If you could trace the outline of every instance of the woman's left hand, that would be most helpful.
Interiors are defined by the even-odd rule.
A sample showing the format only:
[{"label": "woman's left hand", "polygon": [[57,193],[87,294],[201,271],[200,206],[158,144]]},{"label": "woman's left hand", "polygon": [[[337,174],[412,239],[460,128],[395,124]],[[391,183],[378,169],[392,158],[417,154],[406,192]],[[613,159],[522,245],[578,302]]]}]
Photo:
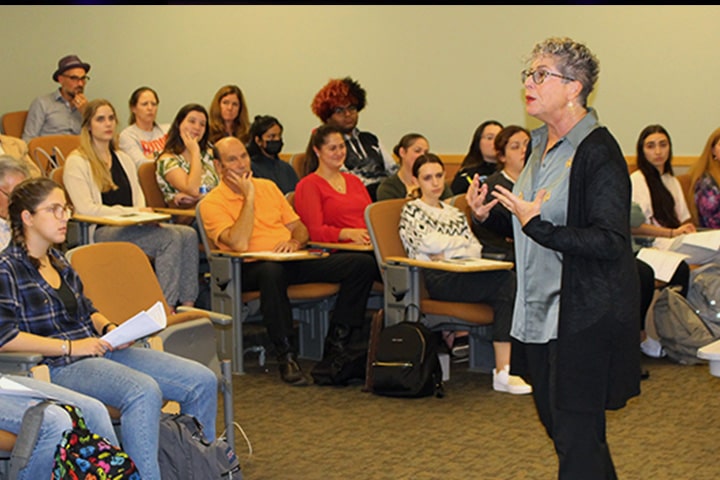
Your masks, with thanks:
[{"label": "woman's left hand", "polygon": [[546,189],[541,189],[537,194],[535,198],[532,202],[524,200],[520,197],[514,194],[509,190],[498,184],[492,194],[496,199],[512,213],[517,217],[523,227],[534,217],[540,215],[541,207],[546,193]]}]

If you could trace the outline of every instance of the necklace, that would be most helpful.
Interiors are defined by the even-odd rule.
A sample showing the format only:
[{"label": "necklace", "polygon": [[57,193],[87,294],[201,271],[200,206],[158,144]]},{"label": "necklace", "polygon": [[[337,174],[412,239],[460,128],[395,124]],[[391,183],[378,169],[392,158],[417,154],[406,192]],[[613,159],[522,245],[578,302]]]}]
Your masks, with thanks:
[{"label": "necklace", "polygon": [[346,185],[344,177],[340,173],[340,175],[335,176],[331,179],[332,178],[323,177],[334,189],[340,193],[345,193],[346,189]]}]

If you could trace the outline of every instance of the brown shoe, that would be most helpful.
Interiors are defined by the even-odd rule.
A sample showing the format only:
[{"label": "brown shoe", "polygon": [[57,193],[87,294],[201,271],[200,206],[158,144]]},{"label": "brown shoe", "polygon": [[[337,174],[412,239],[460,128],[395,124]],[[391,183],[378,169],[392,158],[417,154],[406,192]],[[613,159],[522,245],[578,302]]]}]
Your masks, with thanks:
[{"label": "brown shoe", "polygon": [[306,376],[297,362],[295,354],[291,352],[288,352],[278,358],[281,378],[284,382],[294,386],[306,386],[311,383],[310,379]]}]

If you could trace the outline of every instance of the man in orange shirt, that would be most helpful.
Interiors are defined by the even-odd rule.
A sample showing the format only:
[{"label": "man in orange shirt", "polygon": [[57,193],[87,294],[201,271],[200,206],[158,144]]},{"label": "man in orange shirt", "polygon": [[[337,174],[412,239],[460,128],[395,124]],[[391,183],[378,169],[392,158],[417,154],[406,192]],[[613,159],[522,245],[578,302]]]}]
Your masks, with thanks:
[{"label": "man in orange shirt", "polygon": [[[331,318],[322,361],[312,371],[317,383],[335,357],[347,348],[353,329],[362,329],[365,319],[365,309],[377,267],[372,257],[361,253],[335,253],[327,257],[314,260],[277,262],[269,261],[248,262],[242,265],[242,290],[259,290],[263,321],[277,350],[281,379],[292,385],[306,385],[310,382],[297,362],[291,307],[287,294],[288,285],[320,282],[339,283],[340,289]],[[253,178],[250,158],[244,145],[236,137],[225,137],[214,144],[214,164],[222,182],[202,200],[200,211],[208,238],[221,250],[247,252],[259,251],[292,252],[305,247],[309,237],[307,229],[274,182],[265,179]]]}]

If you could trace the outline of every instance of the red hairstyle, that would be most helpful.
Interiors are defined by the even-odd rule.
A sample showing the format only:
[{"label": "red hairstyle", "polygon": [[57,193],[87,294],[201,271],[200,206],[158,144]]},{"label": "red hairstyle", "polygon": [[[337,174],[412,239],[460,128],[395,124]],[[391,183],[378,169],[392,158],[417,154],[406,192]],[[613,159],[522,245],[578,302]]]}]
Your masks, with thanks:
[{"label": "red hairstyle", "polygon": [[360,112],[365,106],[366,102],[366,92],[358,83],[349,77],[341,79],[331,79],[315,96],[311,105],[312,112],[320,118],[323,123],[332,115],[334,109],[340,106],[355,105]]}]

